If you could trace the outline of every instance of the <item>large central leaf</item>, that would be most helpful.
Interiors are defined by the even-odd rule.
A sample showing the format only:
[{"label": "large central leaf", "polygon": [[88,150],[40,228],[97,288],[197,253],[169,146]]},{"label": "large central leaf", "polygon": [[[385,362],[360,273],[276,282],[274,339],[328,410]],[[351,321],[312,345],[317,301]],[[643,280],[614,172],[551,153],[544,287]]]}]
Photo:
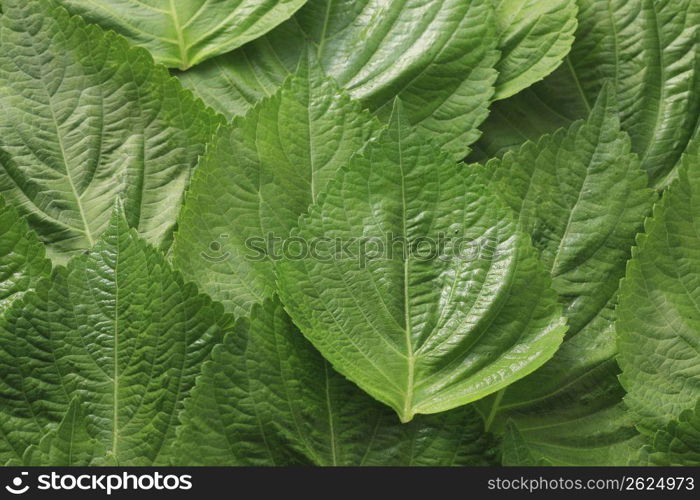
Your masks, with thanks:
[{"label": "large central leaf", "polygon": [[352,465],[427,465],[440,466],[489,464],[491,440],[483,433],[483,423],[473,408],[467,407],[433,416],[423,416],[406,425],[400,425],[389,408],[374,400],[335,371],[299,332],[283,309],[278,299],[254,307],[249,321],[240,321],[234,331],[226,337],[223,345],[216,347],[180,417],[182,421],[174,447],[175,462],[184,465],[317,465],[321,466]]},{"label": "large central leaf", "polygon": [[153,54],[155,59],[171,67],[186,69],[206,59],[232,50],[264,34],[288,18],[304,4],[306,0],[86,0],[56,0],[73,12],[81,15],[90,22],[94,22],[125,36],[134,43],[145,47]]},{"label": "large central leaf", "polygon": [[260,98],[274,91],[289,73],[293,72],[309,47],[315,50],[325,72],[373,111],[389,115],[393,98],[398,95],[405,103],[407,119],[460,159],[479,136],[477,128],[488,114],[487,107],[493,95],[497,73],[494,67],[498,60],[497,46],[498,38],[493,18],[492,0],[396,0],[389,2],[382,0],[310,0],[291,20],[261,39],[231,53],[212,60],[182,75],[182,81],[218,110],[228,115],[241,115]]},{"label": "large central leaf", "polygon": [[186,184],[198,157],[220,121],[169,76],[165,68],[156,66],[144,50],[130,48],[123,38],[88,25],[78,18],[70,18],[64,9],[47,0],[3,0],[3,13],[0,23],[0,106],[0,192],[27,217],[31,226],[48,245],[49,255],[62,263],[74,252],[92,246],[107,223],[116,196],[121,194],[129,221],[147,240],[157,245],[168,245]]},{"label": "large central leaf", "polygon": [[[169,268],[162,254],[139,239],[116,210],[107,230],[92,250],[72,260],[66,269],[59,267],[33,291],[13,304],[0,323],[0,395],[3,405],[0,421],[0,462],[31,463],[36,459],[36,447],[44,450],[45,439],[56,440],[73,428],[84,438],[72,448],[84,447],[80,465],[115,463],[123,465],[145,465],[168,462],[166,453],[175,434],[176,416],[213,346],[222,339],[228,320],[221,306],[198,294],[194,286],[184,284],[180,276]],[[64,453],[52,465],[76,465]]]},{"label": "large central leaf", "polygon": [[540,366],[555,353],[565,329],[556,300],[527,236],[518,232],[509,208],[480,182],[478,174],[455,165],[449,156],[419,138],[402,119],[400,106],[396,107],[387,131],[344,167],[294,234],[295,240],[310,246],[327,240],[340,243],[342,252],[299,254],[298,248],[285,254],[278,267],[281,296],[297,325],[334,367],[379,400],[393,407],[405,422],[418,413],[435,413],[474,401],[517,380]]}]

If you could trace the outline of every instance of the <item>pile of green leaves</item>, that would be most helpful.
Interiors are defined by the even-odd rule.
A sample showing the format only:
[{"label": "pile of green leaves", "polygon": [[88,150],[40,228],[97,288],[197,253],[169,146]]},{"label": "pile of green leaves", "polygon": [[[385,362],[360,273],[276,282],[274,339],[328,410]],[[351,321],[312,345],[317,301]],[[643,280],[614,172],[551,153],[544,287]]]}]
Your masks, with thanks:
[{"label": "pile of green leaves", "polygon": [[[93,0],[1,0],[0,39],[0,463],[20,465],[603,465],[700,463],[700,0]],[[325,243],[327,258],[292,246]],[[430,241],[443,241],[438,255],[419,251]],[[393,238],[380,254],[374,251],[388,234]]]}]

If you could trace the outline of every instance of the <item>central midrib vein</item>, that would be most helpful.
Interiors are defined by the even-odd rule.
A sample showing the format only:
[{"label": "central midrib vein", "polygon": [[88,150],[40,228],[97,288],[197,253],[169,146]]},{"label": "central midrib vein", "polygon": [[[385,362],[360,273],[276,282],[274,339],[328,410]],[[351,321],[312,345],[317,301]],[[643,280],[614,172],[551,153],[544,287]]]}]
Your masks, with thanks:
[{"label": "central midrib vein", "polygon": [[577,87],[577,89],[587,110],[589,114],[593,110],[586,96],[580,81],[578,75],[575,70],[571,61],[570,56],[566,56],[565,60],[568,68],[572,76]]},{"label": "central midrib vein", "polygon": [[176,33],[181,60],[181,67],[180,69],[184,71],[188,68],[189,64],[187,53],[187,48],[186,48],[182,30],[179,20],[174,2],[174,0],[169,0],[170,5],[171,15],[173,19],[174,26]]},{"label": "central midrib vein", "polygon": [[488,415],[485,421],[484,427],[484,431],[487,432],[489,431],[492,425],[495,418],[499,411],[501,402],[506,392],[507,388],[504,388],[496,393],[494,402]]},{"label": "central midrib vein", "polygon": [[317,58],[320,60],[324,49],[326,40],[327,32],[333,0],[328,0],[327,6],[324,18],[324,22],[322,28],[319,44],[317,50]]},{"label": "central midrib vein", "polygon": [[414,367],[415,361],[411,336],[411,327],[408,290],[409,265],[408,244],[407,239],[405,178],[403,164],[402,152],[401,131],[399,130],[397,135],[398,141],[399,165],[401,177],[402,212],[403,250],[403,280],[404,310],[404,326],[407,354],[407,385],[402,420],[408,421],[412,415],[414,375]]},{"label": "central midrib vein", "polygon": [[330,382],[328,372],[328,362],[324,362],[324,375],[325,381],[326,403],[328,414],[330,439],[331,451],[332,465],[337,467],[337,455],[336,446],[335,429],[331,404],[330,391]]},{"label": "central midrib vein", "polygon": [[51,101],[49,98],[49,108],[54,125],[56,129],[57,138],[66,171],[66,176],[76,201],[77,206],[84,228],[84,233],[91,248],[95,244],[89,227],[80,196],[73,180],[61,133]]},{"label": "central midrib vein", "polygon": [[[314,153],[313,133],[312,126],[311,113],[307,107],[306,113],[308,132],[309,155],[310,177],[311,201],[312,204],[316,202],[315,176]],[[310,105],[312,100],[311,91],[311,85],[309,84],[308,101]]]},{"label": "central midrib vein", "polygon": [[118,418],[119,404],[118,400],[119,384],[119,287],[118,278],[119,256],[119,250],[117,247],[116,255],[114,276],[115,288],[114,334],[113,375],[113,381],[114,385],[113,392],[113,428],[112,451],[116,461],[118,455],[118,426],[119,422]]}]

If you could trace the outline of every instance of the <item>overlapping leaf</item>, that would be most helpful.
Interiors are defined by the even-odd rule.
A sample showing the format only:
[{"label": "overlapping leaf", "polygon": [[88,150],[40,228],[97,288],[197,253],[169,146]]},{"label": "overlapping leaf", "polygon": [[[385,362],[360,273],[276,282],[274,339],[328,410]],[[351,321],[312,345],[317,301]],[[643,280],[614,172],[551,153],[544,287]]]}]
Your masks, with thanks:
[{"label": "overlapping leaf", "polygon": [[481,183],[477,174],[454,164],[450,157],[415,135],[401,117],[401,107],[396,107],[388,129],[340,172],[319,201],[300,222],[300,230],[293,236],[310,244],[327,238],[344,243],[347,252],[328,259],[310,253],[300,257],[287,254],[277,265],[280,294],[296,324],[333,366],[376,398],[394,408],[404,422],[418,413],[436,413],[479,399],[525,376],[550,358],[559,345],[564,328],[549,281],[525,235],[518,232],[509,208]]},{"label": "overlapping leaf", "polygon": [[0,115],[0,192],[28,218],[30,225],[49,246],[49,253],[54,260],[63,262],[74,252],[91,246],[106,225],[116,196],[122,195],[129,222],[149,241],[157,245],[168,245],[183,193],[193,166],[220,121],[163,69],[155,65],[146,51],[129,47],[123,38],[73,18],[50,0],[5,0],[0,25],[0,102],[4,110]]},{"label": "overlapping leaf", "polygon": [[380,124],[314,67],[303,64],[298,71],[274,96],[260,103],[243,119],[235,119],[231,128],[222,128],[198,166],[181,215],[173,255],[174,261],[187,278],[199,284],[201,288],[233,312],[247,315],[252,304],[272,294],[275,288],[272,260],[280,257],[284,240],[336,172],[379,131]]},{"label": "overlapping leaf", "polygon": [[542,453],[535,454],[530,448],[515,424],[510,420],[506,426],[503,439],[505,444],[503,448],[502,459],[502,464],[506,466],[542,466],[553,465],[544,458]]},{"label": "overlapping leaf", "polygon": [[623,128],[631,137],[633,151],[639,154],[643,169],[649,173],[651,184],[661,184],[677,164],[691,137],[700,117],[700,94],[696,91],[700,77],[700,4],[695,0],[577,0],[579,24],[571,52],[562,66],[543,82],[510,99],[493,104],[491,117],[484,127],[484,135],[476,147],[480,158],[487,158],[528,140],[534,140],[588,114],[597,95],[606,80],[613,80],[617,91]]},{"label": "overlapping leaf", "polygon": [[618,369],[614,358],[616,351],[613,321],[618,286],[637,233],[642,229],[642,221],[649,212],[655,195],[646,187],[647,179],[631,149],[629,137],[621,131],[614,94],[607,87],[602,93],[588,120],[541,139],[538,144],[528,143],[515,152],[508,152],[503,159],[490,161],[483,170],[517,214],[521,227],[529,233],[552,277],[553,288],[557,291],[570,327],[565,340],[553,359],[532,375],[510,386],[481,406],[489,427],[500,428],[510,419],[511,428],[504,442],[504,460],[509,464],[526,449],[538,460],[543,459],[549,463],[570,465],[619,464],[636,443],[634,423],[621,406],[623,391],[617,380]]},{"label": "overlapping leaf", "polygon": [[591,110],[591,105],[583,98],[576,81],[569,77],[571,66],[569,55],[560,67],[542,81],[505,100],[495,102],[491,105],[489,117],[482,126],[483,134],[477,143],[473,145],[473,152],[467,160],[486,161],[494,157],[502,157],[507,151],[517,149],[528,141],[537,142],[541,136],[554,133],[561,128],[569,127],[577,120],[586,118]]},{"label": "overlapping leaf", "polygon": [[621,288],[617,323],[619,352],[618,360],[623,372],[620,380],[628,393],[624,401],[637,414],[640,427],[647,433],[679,418],[682,411],[693,408],[700,395],[700,234],[698,227],[700,220],[700,146],[695,149],[685,156],[676,181],[666,191],[661,202],[654,207],[653,217],[647,220],[644,234],[640,236]]},{"label": "overlapping leaf", "polygon": [[29,446],[21,459],[13,459],[8,464],[18,466],[24,465],[37,466],[55,465],[66,466],[88,466],[97,464],[118,465],[112,456],[108,456],[107,447],[92,436],[88,428],[88,418],[79,398],[73,398],[59,426],[45,434],[39,443]]},{"label": "overlapping leaf", "polygon": [[147,48],[158,62],[184,70],[214,56],[228,52],[263,35],[288,18],[304,4],[306,0],[92,0],[88,2],[81,0],[57,0],[73,13],[79,14],[87,20],[101,25],[106,29],[111,29],[124,36],[133,43]]},{"label": "overlapping leaf", "polygon": [[[698,465],[700,460],[700,229],[700,142],[700,3],[695,0],[348,0],[94,0],[3,0],[0,28],[0,393],[0,463],[11,465],[487,465],[499,455],[490,432],[500,434],[505,465]],[[130,40],[151,50],[155,59],[180,70],[178,78],[234,122],[227,126]],[[482,165],[458,165],[484,127],[473,158],[499,157]],[[170,256],[185,277],[172,270],[160,250],[169,249],[178,212],[178,232]],[[185,207],[179,207],[193,167],[203,153]],[[656,195],[648,186],[667,191],[642,228]],[[185,281],[196,281],[220,306]],[[234,324],[229,313],[248,317]]]},{"label": "overlapping leaf", "polygon": [[25,292],[33,289],[38,281],[49,273],[51,269],[51,263],[46,259],[44,247],[39,241],[35,233],[30,230],[25,220],[20,217],[15,209],[7,205],[0,196],[0,315],[15,301],[23,296]]},{"label": "overlapping leaf", "polygon": [[574,40],[573,34],[577,25],[577,8],[575,0],[493,0],[495,7],[496,21],[500,34],[499,48],[501,52],[501,58],[497,66],[498,74],[496,98],[503,99],[512,96],[548,75],[558,67],[568,53]]},{"label": "overlapping leaf", "polygon": [[[64,464],[97,464],[144,465],[167,462],[166,452],[175,435],[176,415],[215,343],[220,341],[229,321],[221,306],[198,294],[194,285],[185,285],[179,275],[171,270],[161,254],[138,238],[119,211],[115,211],[107,230],[92,250],[70,261],[67,268],[59,267],[31,293],[13,304],[0,323],[0,392],[4,408],[0,416],[0,462],[33,463],[42,452]],[[66,449],[74,450],[79,457],[69,458]]]},{"label": "overlapping leaf", "polygon": [[216,109],[229,116],[244,114],[252,104],[278,87],[310,47],[314,49],[325,72],[373,111],[389,115],[393,97],[398,96],[404,101],[407,119],[461,160],[479,135],[477,128],[488,114],[487,107],[493,95],[497,73],[494,67],[498,60],[496,48],[498,37],[493,16],[492,0],[442,0],[427,2],[423,0],[352,0],[341,2],[330,0],[310,0],[292,19],[263,38],[227,55],[214,59],[183,75],[182,81]]},{"label": "overlapping leaf", "polygon": [[[494,417],[489,428],[496,433],[503,424],[501,419],[512,418],[511,425],[518,429],[517,438],[512,433],[507,433],[503,440],[504,465],[535,465],[527,462],[516,462],[513,457],[514,450],[526,450],[537,460],[553,465],[627,465],[644,443],[635,428],[636,421],[622,403],[624,392],[617,380],[619,371],[614,362],[614,333],[612,328],[596,331],[593,326],[570,341],[566,341],[553,360],[533,375],[506,389],[504,396],[498,401],[490,401],[490,406],[486,407],[487,418]],[[599,322],[613,322],[612,313],[601,316]]]},{"label": "overlapping leaf", "polygon": [[647,465],[674,466],[700,466],[700,402],[694,408],[682,412],[678,419],[671,422],[664,428],[660,429],[655,435],[652,443],[643,449],[642,458],[642,464]]},{"label": "overlapping leaf", "polygon": [[410,424],[400,425],[390,409],[374,400],[333,370],[296,328],[275,298],[253,308],[250,321],[241,321],[221,346],[217,347],[185,406],[175,448],[176,463],[191,465],[413,465],[486,465],[493,455],[491,440],[483,433],[483,423],[477,413],[469,407],[433,416],[420,417]]}]

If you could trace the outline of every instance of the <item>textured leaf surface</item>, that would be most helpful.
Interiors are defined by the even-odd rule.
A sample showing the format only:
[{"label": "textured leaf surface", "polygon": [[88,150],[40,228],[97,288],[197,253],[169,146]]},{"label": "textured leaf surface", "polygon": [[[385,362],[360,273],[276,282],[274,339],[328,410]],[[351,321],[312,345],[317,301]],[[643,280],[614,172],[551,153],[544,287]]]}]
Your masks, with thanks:
[{"label": "textured leaf surface", "polygon": [[[71,402],[68,410],[58,428],[47,433],[41,440],[38,445],[31,445],[25,453],[23,461],[15,460],[10,464],[19,466],[24,464],[34,466],[45,466],[49,464],[56,466],[81,466],[85,467],[93,465],[116,465],[116,463],[107,461],[107,449],[92,437],[88,428],[88,418],[78,398],[74,398]],[[106,461],[100,463],[100,458]]]},{"label": "textured leaf surface", "polygon": [[511,421],[507,423],[504,435],[503,442],[502,463],[506,466],[547,466],[552,464],[542,457],[537,458],[530,449],[527,443],[514,423]]},{"label": "textured leaf surface", "polygon": [[[537,142],[541,136],[554,133],[561,128],[567,128],[580,119],[584,119],[590,114],[591,106],[580,91],[577,82],[571,76],[571,56],[567,56],[561,66],[543,80],[507,99],[495,102],[491,105],[489,117],[481,127],[483,133],[478,142],[473,145],[473,152],[467,159],[471,161],[486,161],[494,157],[502,157],[507,151],[517,149],[528,141]],[[575,41],[572,51],[577,47]]]},{"label": "textured leaf surface", "polygon": [[281,250],[282,242],[336,172],[379,131],[380,123],[329,80],[314,66],[303,65],[278,93],[252,109],[244,119],[235,119],[230,129],[223,127],[201,161],[193,178],[180,219],[174,250],[174,262],[184,275],[233,312],[247,315],[251,305],[272,294],[276,288],[272,260]]},{"label": "textured leaf surface", "polygon": [[656,434],[651,445],[644,448],[643,455],[647,460],[646,464],[665,466],[700,466],[700,399],[694,409],[684,411],[677,421],[670,422],[666,427],[659,430]]},{"label": "textured leaf surface", "polygon": [[479,135],[477,128],[486,117],[497,74],[494,67],[498,60],[496,46],[498,41],[491,0],[399,0],[388,2],[381,0],[310,0],[291,20],[261,39],[231,53],[212,60],[181,76],[183,83],[192,88],[209,104],[228,116],[244,114],[251,105],[280,85],[289,72],[293,72],[309,46],[314,49],[325,72],[373,111],[389,115],[393,97],[399,96],[405,104],[407,119],[460,159]]},{"label": "textured leaf surface", "polygon": [[[615,382],[615,372],[611,369],[606,375],[598,377],[605,387],[589,386],[587,392],[581,391],[577,394],[572,391],[557,400],[553,398],[542,406],[538,415],[534,404],[530,406],[530,415],[516,414],[519,430],[516,436],[508,428],[502,442],[503,465],[514,466],[546,465],[567,466],[628,466],[638,454],[645,441],[634,428],[635,421],[623,404],[619,403],[623,393]],[[601,398],[602,402],[595,402],[597,397]],[[567,411],[568,404],[571,408]]]},{"label": "textured leaf surface", "polygon": [[548,75],[558,67],[570,50],[574,39],[573,35],[577,25],[577,8],[575,0],[493,0],[495,7],[496,23],[499,29],[501,58],[497,66],[499,73],[497,84],[496,99],[502,99],[512,96]]},{"label": "textured leaf surface", "polygon": [[504,464],[513,465],[519,448],[526,447],[536,460],[543,459],[552,464],[571,465],[620,465],[637,439],[633,423],[621,406],[623,391],[617,380],[618,369],[615,360],[614,309],[618,286],[637,234],[655,199],[636,155],[630,153],[630,139],[620,128],[614,96],[606,87],[588,119],[540,140],[538,144],[528,143],[517,151],[507,153],[503,159],[489,162],[485,168],[495,187],[517,214],[521,227],[529,233],[552,277],[552,285],[558,294],[570,327],[564,342],[553,358],[535,373],[513,384],[481,405],[489,428],[500,429],[509,418],[518,429],[504,440]]},{"label": "textured leaf surface", "polygon": [[294,325],[278,300],[274,299],[253,307],[250,321],[240,321],[234,331],[226,337],[224,344],[215,348],[211,361],[207,362],[181,417],[183,424],[178,433],[175,462],[190,465],[421,465],[443,466],[462,465],[488,465],[491,459],[491,441],[483,431],[483,422],[473,408],[467,407],[438,415],[421,417],[406,425],[400,425],[391,409],[374,400],[333,370]]},{"label": "textured leaf surface", "polygon": [[[44,281],[7,311],[0,325],[0,391],[4,409],[0,416],[0,461],[22,461],[27,446],[40,444],[40,439],[63,421],[57,432],[57,446],[65,447],[65,435],[75,426],[75,449],[82,445],[80,462],[92,462],[84,453],[84,434],[89,434],[96,442],[95,450],[104,449],[108,455],[91,457],[96,463],[109,462],[125,465],[143,465],[166,462],[164,453],[173,437],[177,420],[176,415],[214,344],[221,339],[228,320],[220,306],[201,296],[193,285],[185,285],[179,276],[171,270],[161,254],[138,238],[116,210],[107,230],[92,250],[72,260],[66,268],[56,268],[50,280]],[[82,399],[82,410],[69,406],[75,397]]]},{"label": "textured leaf surface", "polygon": [[263,35],[288,18],[304,4],[306,0],[90,0],[57,0],[71,12],[83,16],[87,21],[99,24],[106,29],[110,29],[124,36],[133,43],[147,48],[157,61],[171,67],[186,69],[214,56],[228,52]]},{"label": "textured leaf surface", "polygon": [[678,178],[664,194],[663,199],[654,208],[653,217],[647,220],[644,234],[640,236],[621,288],[617,323],[619,352],[618,361],[623,371],[621,381],[628,393],[625,400],[629,407],[638,414],[640,426],[648,431],[677,419],[683,410],[691,409],[700,397],[700,238],[700,148],[696,147],[684,159]]},{"label": "textured leaf surface", "polygon": [[496,190],[516,213],[521,227],[531,235],[534,245],[552,276],[553,286],[561,297],[570,326],[570,337],[580,331],[602,311],[616,292],[637,233],[642,229],[643,219],[649,212],[656,195],[646,187],[646,174],[640,169],[638,157],[632,153],[628,135],[620,130],[616,98],[610,87],[605,87],[589,118],[541,139],[537,144],[529,142],[516,151],[488,163],[483,169]]},{"label": "textured leaf surface", "polygon": [[577,0],[579,9],[576,39],[570,54],[560,69],[542,83],[506,101],[494,103],[490,120],[484,125],[484,136],[476,147],[482,157],[490,157],[523,142],[554,131],[572,119],[585,118],[605,81],[612,80],[616,86],[623,128],[631,137],[633,151],[639,155],[652,184],[659,184],[676,166],[696,127],[700,116],[700,95],[697,91],[700,72],[700,3],[695,0]]},{"label": "textured leaf surface", "polygon": [[130,223],[149,241],[157,245],[169,244],[174,223],[191,170],[219,122],[212,112],[207,110],[151,59],[143,49],[131,49],[123,38],[68,16],[64,9],[47,0],[5,0],[0,25],[0,102],[4,111],[0,114],[0,191],[7,200],[29,216],[30,225],[49,246],[49,253],[54,260],[64,262],[74,251],[90,247],[107,224],[116,196],[121,194]]},{"label": "textured leaf surface", "polygon": [[[552,356],[565,329],[549,281],[526,237],[518,231],[509,209],[480,182],[478,175],[454,164],[450,157],[416,136],[401,118],[401,106],[397,106],[388,129],[343,169],[300,225],[296,237],[308,242],[330,237],[348,243],[349,252],[330,259],[284,257],[277,266],[281,296],[296,324],[333,366],[376,398],[394,408],[404,422],[416,414],[444,411],[484,397],[531,372]],[[372,257],[363,242],[387,242],[384,252]]]},{"label": "textured leaf surface", "polygon": [[49,273],[51,269],[51,264],[45,256],[45,250],[35,233],[30,230],[25,220],[21,218],[13,207],[7,206],[4,200],[0,196],[0,315],[16,300],[23,296],[25,292],[33,289],[38,281]]},{"label": "textured leaf surface", "polygon": [[[573,412],[569,417],[559,421],[545,417],[542,429],[537,429],[535,417],[530,421],[521,422],[525,428],[530,428],[523,431],[512,421],[508,421],[502,443],[502,464],[507,466],[619,466],[640,465],[637,459],[646,440],[633,430],[633,419],[623,405],[599,408],[589,415]],[[593,390],[587,398],[594,398],[598,395]],[[580,408],[581,402],[570,402]],[[587,404],[591,405],[590,400],[585,400]]]}]

